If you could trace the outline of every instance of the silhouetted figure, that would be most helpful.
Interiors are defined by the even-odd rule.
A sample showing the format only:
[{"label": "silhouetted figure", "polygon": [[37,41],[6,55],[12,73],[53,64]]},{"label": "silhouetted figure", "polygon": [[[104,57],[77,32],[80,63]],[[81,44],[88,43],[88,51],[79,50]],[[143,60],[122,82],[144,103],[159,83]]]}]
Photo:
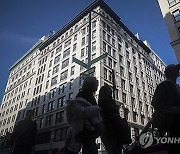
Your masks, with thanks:
[{"label": "silhouetted figure", "polygon": [[72,126],[73,127],[76,139],[81,143],[82,147],[82,153],[85,154],[97,154],[98,152],[97,147],[95,141],[97,137],[99,137],[101,129],[102,119],[100,116],[100,109],[96,102],[94,95],[95,91],[96,91],[98,86],[98,82],[96,78],[91,76],[89,76],[84,79],[83,85],[81,91],[77,94],[76,99],[72,100],[70,100],[67,106],[66,113],[68,121]]},{"label": "silhouetted figure", "polygon": [[[165,75],[167,79],[159,84],[156,89],[153,97],[152,104],[155,110],[154,114],[153,115],[154,123],[155,125],[161,133],[162,134],[165,132],[169,132],[170,137],[180,137],[180,89],[178,85],[176,84],[176,80],[179,76],[180,64],[176,65],[174,64],[170,64],[172,65],[168,65],[165,69]],[[170,147],[169,153],[180,153],[180,144],[175,146],[172,144]]]},{"label": "silhouetted figure", "polygon": [[15,127],[11,136],[11,141],[10,139],[12,146],[14,143],[14,147],[13,154],[31,154],[32,148],[35,144],[37,130],[37,126],[36,122],[32,121],[33,111],[34,110],[28,110],[26,113],[26,118],[18,123]]},{"label": "silhouetted figure", "polygon": [[115,103],[113,98],[112,97],[112,91],[110,86],[106,85],[101,87],[99,93],[99,97],[98,104],[101,109],[101,115],[103,119],[105,127],[105,132],[101,137],[102,140],[108,152],[108,154],[120,154],[122,150],[122,141],[121,131],[123,130],[120,130],[121,126],[118,126],[122,123],[120,122],[121,118],[119,114],[118,106]]},{"label": "silhouetted figure", "polygon": [[67,134],[65,142],[65,146],[63,152],[63,154],[78,154],[78,152],[79,152],[81,147],[80,142],[79,144],[76,140],[75,142],[75,136],[74,132],[73,127],[69,127],[67,131]]},{"label": "silhouetted figure", "polygon": [[11,133],[7,132],[5,137],[3,138],[5,139],[1,139],[0,152],[0,154],[2,153],[3,154],[11,154],[12,150],[11,152],[11,148],[10,139]]}]

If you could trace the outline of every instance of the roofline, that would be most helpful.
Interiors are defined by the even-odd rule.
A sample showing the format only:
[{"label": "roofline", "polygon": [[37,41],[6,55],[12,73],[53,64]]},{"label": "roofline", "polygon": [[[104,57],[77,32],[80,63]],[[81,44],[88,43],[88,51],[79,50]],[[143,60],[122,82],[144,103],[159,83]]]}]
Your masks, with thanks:
[{"label": "roofline", "polygon": [[35,50],[43,43],[43,40],[40,39],[35,45],[33,45],[32,49],[31,47],[29,51],[25,53],[22,57],[9,68],[9,72],[10,71],[15,67],[23,60]]},{"label": "roofline", "polygon": [[109,8],[108,9],[109,14],[111,14],[115,20],[120,20],[119,16],[102,0],[96,0],[94,1],[82,11],[74,18],[62,28],[53,35],[48,38],[50,39],[48,39],[40,46],[40,50],[42,50],[50,44],[60,36],[71,27],[76,23],[80,21],[84,15],[85,16],[90,12],[88,11],[92,11],[95,8],[99,6],[105,7]]},{"label": "roofline", "polygon": [[120,20],[120,18],[106,3],[102,0],[96,0],[93,2],[87,7],[82,11],[73,19],[62,28],[53,35],[48,38],[39,48],[41,50],[42,50],[50,44],[60,36],[71,27],[76,23],[81,20],[83,16],[85,16],[90,12],[88,11],[92,11],[95,8],[99,6],[105,9],[107,13],[111,15],[112,18],[113,16],[114,21],[116,21],[121,27],[125,29],[128,34],[141,46],[146,52],[150,53],[152,51],[147,46],[132,33]]}]

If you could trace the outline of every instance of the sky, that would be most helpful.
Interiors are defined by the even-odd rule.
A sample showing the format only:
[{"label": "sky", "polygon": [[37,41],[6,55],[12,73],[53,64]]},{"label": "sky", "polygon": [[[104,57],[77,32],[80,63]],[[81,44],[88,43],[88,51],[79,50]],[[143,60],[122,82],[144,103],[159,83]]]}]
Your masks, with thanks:
[{"label": "sky", "polygon": [[[0,0],[0,104],[1,102],[9,75],[9,68],[29,50],[43,35],[51,34],[50,31],[57,31],[70,21],[79,13],[90,4],[94,0]],[[170,44],[170,40],[165,22],[163,19],[159,6],[156,0],[104,0],[117,14],[121,19],[122,22],[135,34],[138,32],[141,40],[147,40],[151,46],[151,47],[156,53],[166,64],[177,63],[177,61],[173,50]]]}]

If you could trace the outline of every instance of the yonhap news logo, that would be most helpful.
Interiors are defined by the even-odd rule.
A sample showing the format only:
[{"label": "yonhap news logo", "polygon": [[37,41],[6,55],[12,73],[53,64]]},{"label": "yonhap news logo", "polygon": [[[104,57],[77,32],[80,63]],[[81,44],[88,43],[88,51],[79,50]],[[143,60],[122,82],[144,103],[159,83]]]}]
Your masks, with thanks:
[{"label": "yonhap news logo", "polygon": [[155,143],[160,144],[158,143],[165,144],[180,144],[180,137],[165,137],[167,136],[161,137],[153,137],[153,134],[150,132],[145,133],[141,134],[139,138],[139,142],[142,148],[146,148],[152,145],[155,140]]},{"label": "yonhap news logo", "polygon": [[154,140],[153,141],[153,137],[152,133],[148,132],[146,133],[141,134],[139,138],[139,142],[142,148],[146,148],[152,145]]}]

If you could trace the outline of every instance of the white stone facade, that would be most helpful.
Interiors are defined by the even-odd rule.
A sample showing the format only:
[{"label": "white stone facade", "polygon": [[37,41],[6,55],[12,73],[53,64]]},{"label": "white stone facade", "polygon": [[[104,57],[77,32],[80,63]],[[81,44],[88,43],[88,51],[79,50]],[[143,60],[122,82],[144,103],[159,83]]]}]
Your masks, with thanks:
[{"label": "white stone facade", "polygon": [[[80,15],[75,18],[67,25],[51,36],[36,48],[31,51],[10,69],[10,74],[1,107],[0,128],[1,135],[5,135],[7,131],[11,132],[15,123],[17,116],[17,121],[23,119],[26,110],[31,109],[35,110],[34,117],[38,125],[38,133],[36,151],[54,149],[62,145],[65,138],[66,131],[68,126],[65,115],[65,108],[66,100],[74,98],[80,89],[82,82],[80,74],[86,70],[71,60],[74,57],[87,63],[88,35],[88,15],[85,10]],[[151,102],[156,85],[165,79],[163,73],[165,65],[161,59],[156,55],[154,51],[146,46],[147,42],[144,43],[133,35],[131,31],[118,19],[116,14],[108,7],[97,0],[90,8],[102,15],[92,13],[92,37],[91,44],[92,54],[91,52],[92,59],[96,58],[106,52],[108,53],[108,57],[92,65],[95,66],[95,71],[94,76],[96,76],[99,82],[99,88],[105,84],[113,86],[112,79],[112,74],[114,69],[116,82],[116,102],[119,107],[120,116],[128,118],[132,133],[132,138],[134,138],[152,116],[153,110]],[[98,98],[98,90],[95,97]],[[14,91],[18,88],[17,92]],[[19,90],[21,86],[22,90]]]},{"label": "white stone facade", "polygon": [[171,41],[171,45],[173,48],[175,52],[178,62],[180,62],[180,1],[178,0],[157,0],[159,4],[161,11],[167,27]]}]

